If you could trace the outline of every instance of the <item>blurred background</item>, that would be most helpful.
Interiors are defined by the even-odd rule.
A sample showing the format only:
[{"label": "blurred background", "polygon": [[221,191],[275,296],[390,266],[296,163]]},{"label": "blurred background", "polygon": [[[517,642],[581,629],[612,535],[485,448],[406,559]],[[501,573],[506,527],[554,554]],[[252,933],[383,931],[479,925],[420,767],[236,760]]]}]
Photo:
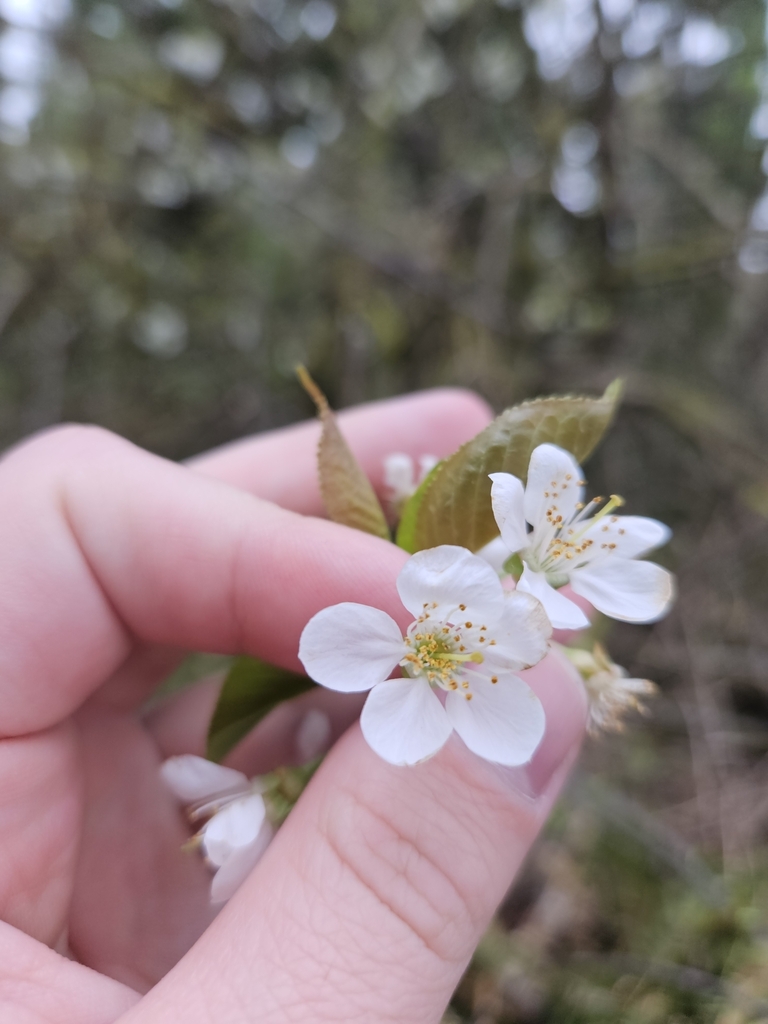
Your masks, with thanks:
[{"label": "blurred background", "polygon": [[653,628],[597,624],[616,660],[662,687],[648,721],[587,748],[579,773],[529,868],[478,951],[445,1019],[452,1024],[768,1021],[768,422],[768,71],[765,6],[756,0],[124,0],[0,0],[0,445],[63,419],[96,422],[172,458],[311,414],[292,372],[304,360],[337,407],[440,383],[474,387],[498,409],[538,393],[598,391],[617,374],[628,378],[628,395],[615,429],[587,467],[593,493],[620,492],[634,511],[672,524],[676,539],[661,557],[680,574],[680,602],[671,617]]}]

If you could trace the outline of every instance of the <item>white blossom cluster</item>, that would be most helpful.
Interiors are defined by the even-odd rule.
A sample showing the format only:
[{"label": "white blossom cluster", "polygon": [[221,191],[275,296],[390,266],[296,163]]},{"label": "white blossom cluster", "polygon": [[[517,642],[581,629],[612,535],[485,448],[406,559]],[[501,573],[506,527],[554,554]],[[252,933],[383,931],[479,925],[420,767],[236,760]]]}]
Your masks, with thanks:
[{"label": "white blossom cluster", "polygon": [[[585,503],[582,469],[567,451],[546,443],[532,452],[526,486],[513,474],[492,473],[491,499],[500,537],[476,556],[464,548],[446,545],[418,552],[407,561],[396,583],[401,601],[415,619],[404,633],[388,613],[362,604],[344,603],[324,609],[310,620],[301,637],[299,656],[311,678],[327,688],[343,692],[370,691],[361,716],[361,729],[370,746],[384,759],[396,765],[413,765],[435,755],[454,730],[474,754],[503,765],[514,766],[528,762],[544,734],[544,711],[537,697],[517,673],[538,663],[547,653],[552,628],[579,630],[590,624],[582,609],[560,590],[565,585],[611,618],[637,623],[654,622],[668,611],[675,593],[671,573],[642,557],[669,539],[669,528],[650,518],[613,514],[624,503],[619,497]],[[515,589],[506,589],[499,578],[513,561],[522,568]],[[600,698],[606,716],[629,702],[612,702],[604,685]],[[600,678],[622,679],[618,672]]]}]

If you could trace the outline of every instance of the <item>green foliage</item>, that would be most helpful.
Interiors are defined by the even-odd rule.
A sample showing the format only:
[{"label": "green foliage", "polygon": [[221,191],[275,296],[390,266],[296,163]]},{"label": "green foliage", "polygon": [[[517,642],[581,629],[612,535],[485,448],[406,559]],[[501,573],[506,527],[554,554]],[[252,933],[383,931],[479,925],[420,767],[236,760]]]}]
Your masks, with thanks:
[{"label": "green foliage", "polygon": [[216,654],[195,652],[188,655],[171,675],[165,679],[158,689],[153,693],[147,706],[153,705],[209,677],[222,673],[229,668],[233,660],[230,656]]},{"label": "green foliage", "polygon": [[309,678],[249,657],[241,657],[235,662],[226,678],[210,723],[207,741],[206,757],[215,761],[221,761],[231,749],[277,705],[313,688],[316,684]]},{"label": "green foliage", "polygon": [[317,456],[318,474],[321,492],[329,517],[335,522],[390,540],[390,532],[380,503],[367,477],[357,462],[338,426],[336,419],[324,395],[301,365],[297,370],[302,385],[315,402],[322,427]]},{"label": "green foliage", "polygon": [[599,442],[612,420],[621,396],[621,381],[614,381],[600,398],[572,397],[556,397],[534,400],[506,410],[478,435],[441,464],[425,483],[415,512],[416,524],[407,536],[413,551],[445,544],[457,544],[476,552],[499,532],[491,509],[489,473],[508,472],[525,480],[531,452],[539,443],[552,442],[570,451],[582,462]]},{"label": "green foliage", "polygon": [[428,489],[440,469],[442,462],[438,462],[427,475],[403,507],[396,534],[396,544],[410,553],[416,552],[416,531],[420,508]]}]

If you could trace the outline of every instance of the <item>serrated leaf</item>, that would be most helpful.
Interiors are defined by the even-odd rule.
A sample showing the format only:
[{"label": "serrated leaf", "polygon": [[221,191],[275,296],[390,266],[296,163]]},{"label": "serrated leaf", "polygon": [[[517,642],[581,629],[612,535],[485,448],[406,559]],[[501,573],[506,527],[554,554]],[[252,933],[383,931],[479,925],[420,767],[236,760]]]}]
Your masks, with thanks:
[{"label": "serrated leaf", "polygon": [[210,760],[219,761],[260,721],[277,705],[313,688],[316,684],[309,678],[250,657],[241,657],[236,660],[226,678],[209,726],[206,755]]},{"label": "serrated leaf", "polygon": [[442,462],[438,462],[427,475],[404,505],[396,534],[396,544],[411,554],[416,550],[415,546],[416,538],[416,528],[418,517],[418,513],[425,495],[432,481],[441,467]]},{"label": "serrated leaf", "polygon": [[299,366],[296,371],[301,383],[315,403],[322,426],[321,438],[318,447],[318,472],[321,494],[329,517],[336,522],[390,540],[391,536],[382,507],[367,477],[359,465],[340,431],[335,416],[322,392],[317,386],[304,367]]},{"label": "serrated leaf", "polygon": [[489,473],[510,472],[525,481],[531,453],[536,446],[549,441],[568,450],[581,462],[590,454],[611,422],[621,396],[623,384],[618,380],[613,382],[599,398],[577,397],[553,397],[534,400],[508,409],[479,434],[442,463],[421,496],[412,537],[412,550],[416,551],[444,544],[462,545],[475,552],[499,534],[491,509]]}]

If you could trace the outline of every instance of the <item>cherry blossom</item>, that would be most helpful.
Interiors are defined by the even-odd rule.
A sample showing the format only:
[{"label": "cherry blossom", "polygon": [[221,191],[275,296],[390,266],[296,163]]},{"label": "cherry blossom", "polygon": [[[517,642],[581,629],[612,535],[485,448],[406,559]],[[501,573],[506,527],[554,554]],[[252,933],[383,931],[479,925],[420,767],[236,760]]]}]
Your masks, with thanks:
[{"label": "cherry blossom", "polygon": [[193,755],[181,755],[165,760],[160,770],[163,781],[187,810],[187,815],[192,823],[204,822],[195,838],[209,865],[215,872],[211,885],[211,902],[218,903],[228,900],[240,886],[265,851],[273,834],[267,815],[265,802],[259,790],[259,779],[249,780],[243,773]]},{"label": "cherry blossom", "polygon": [[624,717],[630,710],[644,714],[648,712],[641,698],[652,696],[658,692],[657,686],[649,680],[629,677],[626,670],[613,662],[605,649],[597,643],[592,652],[576,648],[563,649],[565,654],[577,669],[582,677],[588,695],[589,707],[587,726],[589,733],[594,736],[602,732],[623,732],[625,728]]},{"label": "cherry blossom", "polygon": [[[460,547],[446,545],[416,553],[405,564],[397,580],[398,593],[406,609],[416,618],[404,633],[386,612],[363,604],[343,603],[319,611],[304,628],[298,654],[309,675],[323,686],[343,692],[370,691],[361,716],[361,729],[370,746],[384,759],[397,765],[412,765],[435,755],[455,730],[469,748],[483,758],[509,766],[528,762],[544,733],[544,711],[536,695],[515,673],[538,662],[545,655],[551,628],[541,604],[526,592],[505,592],[496,573],[486,562]],[[402,673],[401,678],[389,678],[398,665]]]},{"label": "cherry blossom", "polygon": [[[567,582],[573,591],[609,617],[633,623],[647,623],[661,618],[668,610],[674,598],[673,576],[659,565],[642,560],[642,556],[667,542],[672,534],[665,525],[651,518],[612,514],[625,502],[615,495],[606,503],[599,497],[585,505],[583,472],[571,454],[550,443],[536,447],[530,459],[527,486],[510,473],[492,473],[491,500],[502,540],[509,552],[518,555],[523,569],[516,588],[533,595],[542,602],[554,628],[579,629],[588,625],[587,617],[576,604],[558,591]],[[498,556],[497,544],[490,552]]]}]

